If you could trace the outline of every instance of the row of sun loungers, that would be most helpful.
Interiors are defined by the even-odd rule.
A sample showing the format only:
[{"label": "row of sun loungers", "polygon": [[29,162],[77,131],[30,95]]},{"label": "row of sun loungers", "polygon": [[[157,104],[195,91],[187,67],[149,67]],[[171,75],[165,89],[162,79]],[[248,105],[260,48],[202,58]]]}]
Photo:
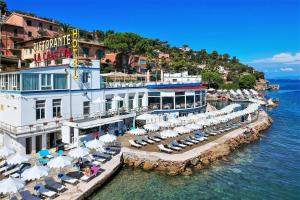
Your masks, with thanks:
[{"label": "row of sun loungers", "polygon": [[159,142],[163,139],[161,137],[157,136],[146,136],[141,139],[137,140],[129,140],[129,144],[134,147],[138,148],[142,148],[140,147],[145,146],[149,144],[153,144],[157,142]]},{"label": "row of sun loungers", "polygon": [[162,144],[158,145],[159,150],[166,153],[171,153],[174,151],[178,151],[182,150],[187,147],[193,145],[208,139],[208,138],[203,136],[202,134],[198,134],[196,133],[195,135],[186,137],[185,139],[179,140],[175,140],[168,144],[164,145]]}]

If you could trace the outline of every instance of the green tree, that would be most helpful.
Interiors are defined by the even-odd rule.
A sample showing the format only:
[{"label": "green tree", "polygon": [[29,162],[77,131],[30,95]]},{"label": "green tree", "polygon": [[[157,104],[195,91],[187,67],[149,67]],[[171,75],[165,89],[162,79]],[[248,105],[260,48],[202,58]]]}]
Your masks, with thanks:
[{"label": "green tree", "polygon": [[235,90],[240,88],[238,83],[229,83],[225,84],[222,84],[220,88],[223,89],[228,89],[226,90],[234,89]]},{"label": "green tree", "polygon": [[0,1],[0,6],[2,15],[4,15],[7,11],[7,5],[5,1]]},{"label": "green tree", "polygon": [[264,79],[264,73],[263,72],[255,71],[253,73],[254,77],[255,75],[256,80],[263,79]]},{"label": "green tree", "polygon": [[204,82],[208,85],[209,89],[211,87],[215,88],[219,88],[219,87],[223,82],[223,80],[220,74],[216,72],[212,71],[204,71],[202,74],[202,78]]},{"label": "green tree", "polygon": [[256,84],[256,80],[255,76],[254,76],[250,74],[242,76],[239,80],[239,85],[241,89],[249,89],[254,88],[255,84]]},{"label": "green tree", "polygon": [[229,81],[238,82],[239,79],[239,75],[234,71],[229,71],[226,78],[228,82]]}]

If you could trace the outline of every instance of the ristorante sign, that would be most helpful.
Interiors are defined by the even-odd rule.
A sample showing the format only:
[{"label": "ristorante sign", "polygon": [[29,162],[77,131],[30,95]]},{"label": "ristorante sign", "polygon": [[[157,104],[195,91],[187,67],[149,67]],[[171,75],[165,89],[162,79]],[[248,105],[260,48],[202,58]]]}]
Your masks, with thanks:
[{"label": "ristorante sign", "polygon": [[52,60],[54,60],[66,58],[71,58],[73,54],[74,79],[78,78],[77,72],[78,60],[78,46],[79,30],[77,29],[73,29],[70,34],[67,34],[59,37],[41,41],[37,42],[34,43],[34,61],[37,63],[44,62],[48,62]]}]

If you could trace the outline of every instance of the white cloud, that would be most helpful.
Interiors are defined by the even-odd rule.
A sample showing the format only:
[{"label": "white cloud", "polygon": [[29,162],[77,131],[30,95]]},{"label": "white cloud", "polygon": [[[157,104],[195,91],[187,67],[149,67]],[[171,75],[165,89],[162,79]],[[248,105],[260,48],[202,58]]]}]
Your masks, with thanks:
[{"label": "white cloud", "polygon": [[284,67],[286,68],[280,68],[281,71],[286,72],[290,72],[294,71],[294,69],[289,67]]},{"label": "white cloud", "polygon": [[300,64],[300,52],[298,52],[294,54],[294,55],[290,53],[281,53],[273,55],[271,58],[266,58],[254,60],[250,63],[267,63],[265,64],[272,63],[276,63],[290,65],[295,65]]}]

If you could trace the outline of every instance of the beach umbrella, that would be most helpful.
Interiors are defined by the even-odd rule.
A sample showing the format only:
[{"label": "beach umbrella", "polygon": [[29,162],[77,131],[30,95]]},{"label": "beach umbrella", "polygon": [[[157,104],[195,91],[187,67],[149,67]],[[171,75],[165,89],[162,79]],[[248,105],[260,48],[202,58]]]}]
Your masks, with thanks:
[{"label": "beach umbrella", "polygon": [[174,137],[178,136],[178,132],[174,130],[165,130],[161,132],[160,133],[161,137],[166,138]]},{"label": "beach umbrella", "polygon": [[159,125],[155,124],[146,124],[145,126],[144,124],[144,129],[148,130],[149,131],[155,131],[159,130]]},{"label": "beach umbrella", "polygon": [[0,158],[5,158],[12,154],[16,153],[15,152],[14,150],[9,148],[5,146],[4,146],[0,148]]},{"label": "beach umbrella", "polygon": [[170,126],[170,123],[166,121],[161,121],[157,123],[158,126],[164,128],[166,128]]},{"label": "beach umbrella", "polygon": [[248,116],[247,121],[249,122],[253,121],[252,120],[251,114],[248,114]]},{"label": "beach umbrella", "polygon": [[192,131],[192,130],[184,126],[178,126],[180,127],[176,127],[175,126],[174,131],[178,131],[176,132],[183,134],[184,133],[188,133]]},{"label": "beach umbrella", "polygon": [[175,118],[171,119],[170,118],[169,123],[173,126],[177,126],[181,124],[181,121],[179,119]]},{"label": "beach umbrella", "polygon": [[106,134],[104,135],[103,135],[99,137],[99,141],[100,141],[104,143],[109,143],[113,142],[118,138],[114,135],[110,134]]},{"label": "beach umbrella", "polygon": [[47,164],[48,167],[51,168],[59,168],[59,169],[63,168],[72,164],[72,158],[71,158],[67,156],[61,156],[63,155],[59,156],[58,156],[50,160]]},{"label": "beach umbrella", "polygon": [[146,134],[146,131],[144,129],[136,128],[137,129],[133,129],[129,131],[130,134],[135,135],[142,135]]},{"label": "beach umbrella", "polygon": [[189,124],[185,126],[185,127],[189,129],[195,130],[202,129],[200,128],[202,127],[197,124],[192,123],[194,124]]},{"label": "beach umbrella", "polygon": [[36,165],[30,168],[25,170],[21,175],[22,180],[26,181],[37,180],[41,179],[43,177],[47,176],[49,172],[49,168],[48,168],[44,166],[38,166]]},{"label": "beach umbrella", "polygon": [[69,151],[69,156],[75,159],[78,158],[82,158],[88,155],[89,154],[89,150],[87,148],[83,147],[76,147],[78,148],[72,149]]},{"label": "beach umbrella", "polygon": [[15,153],[17,154],[11,155],[11,156],[7,158],[7,164],[10,165],[15,165],[20,164],[26,162],[30,159],[30,157],[24,154],[19,153]]},{"label": "beach umbrella", "polygon": [[95,149],[102,148],[103,147],[103,143],[100,141],[96,139],[94,139],[85,143],[85,146],[90,149]]},{"label": "beach umbrella", "polygon": [[[17,178],[10,177],[1,181],[0,182],[0,194],[7,194],[16,193],[22,189],[24,188],[25,184],[21,179]],[[9,198],[10,200],[10,197]]]}]

